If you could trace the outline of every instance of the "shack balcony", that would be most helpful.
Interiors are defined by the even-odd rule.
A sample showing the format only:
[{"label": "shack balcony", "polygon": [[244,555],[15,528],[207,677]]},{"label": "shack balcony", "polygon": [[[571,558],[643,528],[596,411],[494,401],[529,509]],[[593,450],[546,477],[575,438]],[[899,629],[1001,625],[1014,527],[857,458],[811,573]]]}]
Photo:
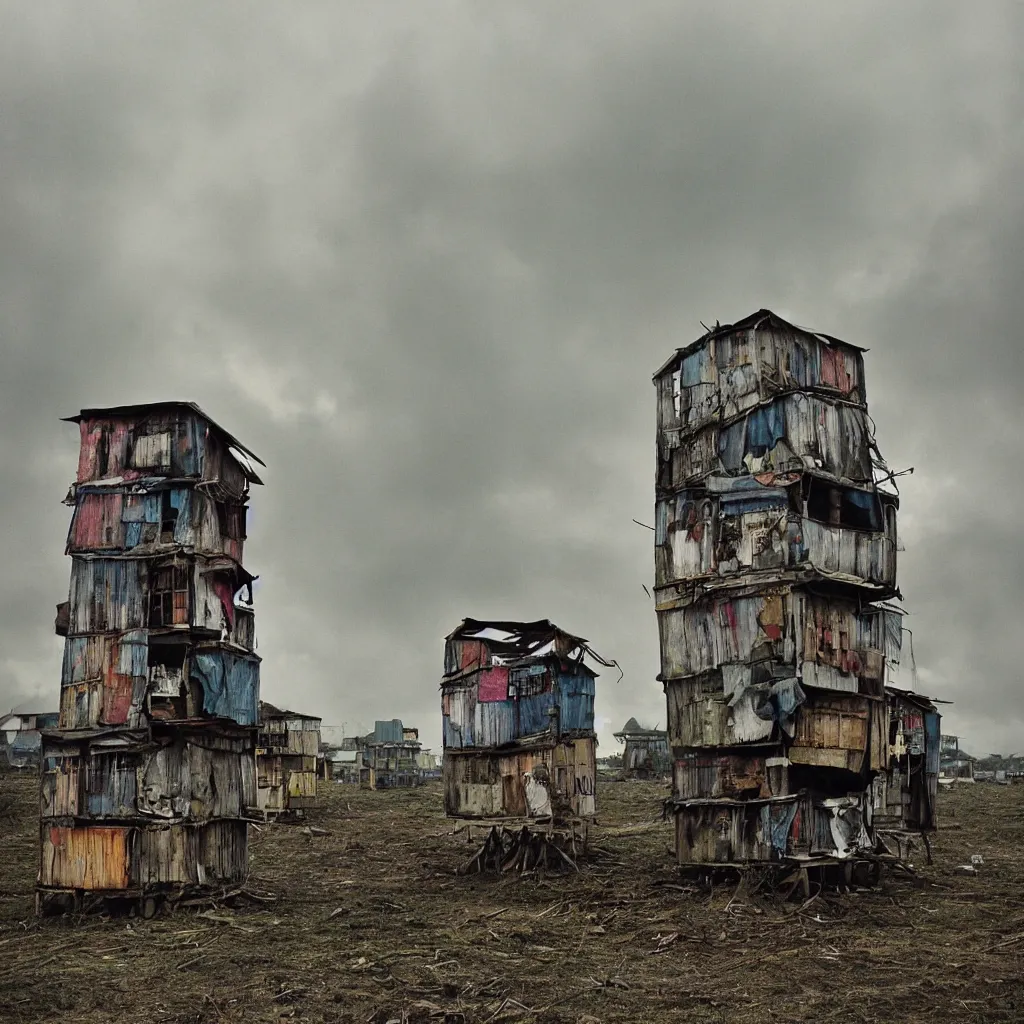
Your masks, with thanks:
[{"label": "shack balcony", "polygon": [[852,597],[827,595],[782,583],[774,587],[724,594],[697,604],[668,604],[659,606],[658,615],[662,668],[659,679],[667,686],[698,686],[733,698],[758,684],[780,685],[789,678],[804,686],[881,697],[887,678],[887,666],[898,663],[902,641],[902,611],[889,605],[868,605]]},{"label": "shack balcony", "polygon": [[61,687],[60,728],[76,730],[105,727],[138,728],[150,722],[224,721],[247,727],[256,725],[260,658],[249,652],[213,642],[194,641],[180,635],[154,635],[142,629],[118,634],[68,637],[65,641]]},{"label": "shack balcony", "polygon": [[162,557],[180,551],[212,557],[226,556],[241,564],[246,533],[247,507],[243,501],[219,500],[202,490],[195,489],[192,482],[141,481],[133,483],[130,488],[121,486],[78,485],[68,500],[74,507],[65,550],[66,554],[130,555],[137,557]]},{"label": "shack balcony", "polygon": [[251,585],[254,578],[233,560],[222,556],[213,558],[180,554],[160,559],[77,556],[73,557],[68,611],[58,610],[57,634],[70,637],[129,632],[135,630],[194,632],[197,637],[220,640],[251,651],[256,647]]},{"label": "shack balcony", "polygon": [[884,600],[896,595],[897,554],[896,496],[874,489],[840,487],[818,476],[801,475],[789,486],[763,485],[752,479],[708,481],[707,486],[688,488],[657,500],[655,542],[655,583],[661,603],[674,599],[697,599],[724,588],[783,582],[818,582],[841,591],[864,590],[870,600]]},{"label": "shack balcony", "polygon": [[45,824],[78,827],[87,822],[142,827],[155,824],[193,825],[217,820],[252,819],[257,805],[255,768],[251,755],[251,737],[245,730],[220,729],[211,733],[207,728],[195,727],[174,733],[99,729],[47,733],[44,739],[40,783],[40,813]]}]

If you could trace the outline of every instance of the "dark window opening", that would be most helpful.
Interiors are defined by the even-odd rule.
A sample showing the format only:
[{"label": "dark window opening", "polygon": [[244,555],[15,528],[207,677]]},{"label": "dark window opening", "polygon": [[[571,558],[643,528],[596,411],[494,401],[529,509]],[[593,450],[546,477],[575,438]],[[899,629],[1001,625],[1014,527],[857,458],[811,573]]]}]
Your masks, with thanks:
[{"label": "dark window opening", "polygon": [[188,624],[188,574],[186,565],[175,565],[161,568],[156,570],[150,594],[149,626],[165,626],[177,624]]},{"label": "dark window opening", "polygon": [[527,668],[510,669],[508,679],[508,699],[516,699],[543,694],[546,689],[547,672],[531,674]]},{"label": "dark window opening", "polygon": [[845,528],[879,532],[883,529],[880,503],[876,493],[843,487],[811,477],[805,500],[806,516],[811,520]]},{"label": "dark window opening", "polygon": [[245,526],[246,510],[245,506],[233,505],[217,502],[216,507],[220,536],[240,541],[246,540]]},{"label": "dark window opening", "polygon": [[161,491],[161,525],[160,530],[161,534],[173,534],[176,526],[179,513],[179,509],[172,504],[172,492],[168,490]]},{"label": "dark window opening", "polygon": [[185,660],[187,647],[184,643],[150,643],[148,647],[148,663],[149,667],[162,666],[168,668],[183,669]]},{"label": "dark window opening", "polygon": [[96,454],[97,462],[97,478],[101,479],[105,477],[108,471],[109,455],[109,435],[108,430],[104,428],[101,431],[97,444]]},{"label": "dark window opening", "polygon": [[790,793],[796,793],[802,790],[810,790],[817,796],[825,798],[842,797],[864,789],[864,778],[857,773],[842,768],[795,764],[790,764],[788,771],[788,784]]}]

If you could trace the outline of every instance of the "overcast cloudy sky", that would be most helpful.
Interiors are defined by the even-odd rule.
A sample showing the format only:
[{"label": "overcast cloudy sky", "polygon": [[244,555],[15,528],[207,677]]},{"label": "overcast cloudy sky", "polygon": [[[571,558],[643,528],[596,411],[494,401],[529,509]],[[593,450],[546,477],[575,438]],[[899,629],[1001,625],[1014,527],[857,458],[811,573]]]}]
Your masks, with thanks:
[{"label": "overcast cloudy sky", "polygon": [[0,2],[0,500],[4,522],[0,606],[0,705],[58,702],[61,641],[53,635],[54,605],[66,598],[70,563],[62,554],[69,510],[59,503],[76,469],[77,431],[59,419],[87,406],[175,398],[195,400],[266,460],[265,488],[254,488],[247,565],[262,576],[256,606],[265,695],[354,731],[398,715],[438,747],[442,637],[464,617],[551,618],[623,665],[598,681],[602,750],[628,715],[664,723],[654,609],[643,588],[653,577],[652,535],[630,520],[653,521],[654,369],[711,321],[731,322],[763,306],[867,348],[868,393],[882,451],[903,478],[901,583],[911,617],[920,689],[956,702],[943,723],[973,752],[1024,750],[1024,689],[1018,647],[1024,610],[1023,489],[1013,453],[1023,433],[1024,197],[1024,7],[1016,3],[856,3],[532,2],[116,3]]}]

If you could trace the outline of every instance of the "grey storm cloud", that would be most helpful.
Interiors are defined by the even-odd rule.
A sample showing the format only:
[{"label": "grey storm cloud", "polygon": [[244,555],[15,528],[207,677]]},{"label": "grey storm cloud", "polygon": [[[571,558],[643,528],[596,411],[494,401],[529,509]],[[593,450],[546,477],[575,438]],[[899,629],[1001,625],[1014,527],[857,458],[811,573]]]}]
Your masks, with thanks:
[{"label": "grey storm cloud", "polygon": [[86,406],[175,398],[195,400],[267,461],[266,487],[254,489],[247,563],[260,577],[256,608],[265,694],[352,730],[398,715],[439,746],[441,639],[463,617],[550,617],[623,665],[598,681],[601,741],[630,716],[664,723],[653,606],[643,589],[653,578],[652,522],[654,479],[654,369],[709,322],[731,322],[761,307],[867,347],[868,394],[882,452],[902,470],[901,573],[921,690],[955,702],[945,720],[972,752],[1024,748],[1024,696],[1012,640],[1024,609],[1015,442],[1024,429],[1021,282],[1024,276],[1022,9],[1014,3],[794,4],[409,2],[363,5],[0,3],[0,502],[5,524],[0,600],[0,704],[57,701],[61,644],[51,626],[68,584],[63,496],[74,472],[78,438],[59,418]]}]

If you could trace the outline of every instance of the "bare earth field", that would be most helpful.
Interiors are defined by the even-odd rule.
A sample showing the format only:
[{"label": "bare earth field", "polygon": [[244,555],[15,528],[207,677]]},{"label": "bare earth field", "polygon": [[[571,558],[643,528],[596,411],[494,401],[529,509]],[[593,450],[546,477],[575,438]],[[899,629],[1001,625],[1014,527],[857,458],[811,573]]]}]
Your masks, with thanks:
[{"label": "bare earth field", "polygon": [[[251,888],[272,901],[243,900],[233,908],[182,908],[155,919],[35,919],[36,780],[8,773],[0,776],[0,1020],[9,1024],[33,1021],[205,1024],[239,1021],[277,1021],[469,1024],[637,1022],[967,1022],[1024,1020],[1024,787],[979,784],[942,795],[934,866],[916,865],[919,878],[889,874],[879,890],[785,902],[734,884],[705,891],[682,881],[671,868],[669,824],[660,822],[663,789],[651,783],[600,783],[597,841],[609,854],[577,875],[501,880],[453,876],[471,849],[442,816],[439,784],[408,792],[369,792],[324,782],[322,805],[307,822],[329,833],[311,836],[299,826],[272,825],[253,834]],[[953,872],[975,852],[985,859],[975,878]]]}]

